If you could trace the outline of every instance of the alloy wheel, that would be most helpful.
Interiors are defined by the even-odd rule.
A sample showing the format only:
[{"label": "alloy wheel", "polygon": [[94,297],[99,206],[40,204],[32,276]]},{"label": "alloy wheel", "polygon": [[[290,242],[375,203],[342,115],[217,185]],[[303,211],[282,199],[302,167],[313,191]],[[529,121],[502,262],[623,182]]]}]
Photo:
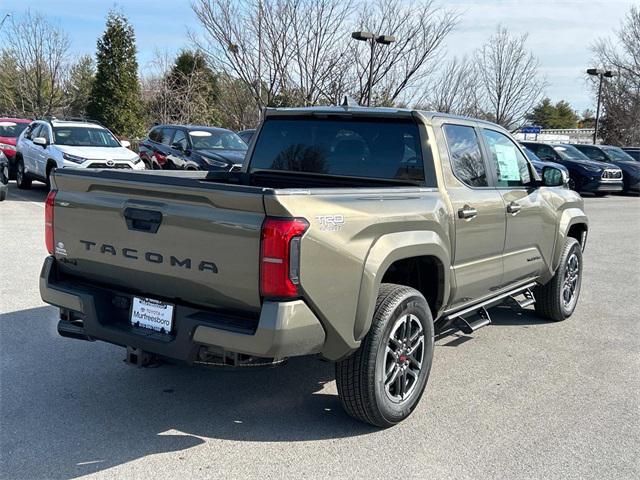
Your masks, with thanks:
[{"label": "alloy wheel", "polygon": [[386,347],[384,370],[384,389],[387,396],[394,402],[402,402],[410,396],[418,383],[424,357],[425,347],[425,338],[422,324],[414,314],[407,314],[397,320],[392,329]]},{"label": "alloy wheel", "polygon": [[571,308],[576,300],[580,276],[580,262],[577,255],[573,252],[567,260],[562,290],[562,300],[565,308]]}]

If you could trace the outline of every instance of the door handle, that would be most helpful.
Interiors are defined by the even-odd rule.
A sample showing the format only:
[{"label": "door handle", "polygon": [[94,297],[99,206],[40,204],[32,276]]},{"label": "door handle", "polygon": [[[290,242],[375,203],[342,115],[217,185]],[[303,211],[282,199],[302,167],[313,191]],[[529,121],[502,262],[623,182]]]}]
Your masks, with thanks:
[{"label": "door handle", "polygon": [[519,204],[515,202],[511,202],[507,207],[507,212],[514,215],[518,213],[521,209],[523,207]]},{"label": "door handle", "polygon": [[461,209],[458,210],[458,217],[461,219],[470,219],[476,217],[478,213],[476,209],[468,205],[464,205]]}]

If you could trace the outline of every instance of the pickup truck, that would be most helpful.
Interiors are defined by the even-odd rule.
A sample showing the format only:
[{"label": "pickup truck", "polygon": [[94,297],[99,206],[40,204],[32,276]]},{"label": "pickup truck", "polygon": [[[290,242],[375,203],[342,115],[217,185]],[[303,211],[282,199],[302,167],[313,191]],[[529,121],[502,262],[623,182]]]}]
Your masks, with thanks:
[{"label": "pickup truck", "polygon": [[520,147],[502,127],[484,121],[421,111],[343,106],[266,110],[241,172],[193,172],[56,169],[45,207],[45,237],[49,253],[39,277],[42,300],[60,308],[59,334],[77,339],[100,340],[126,347],[128,362],[141,366],[161,360],[211,366],[242,366],[274,365],[294,356],[316,355],[335,362],[337,387],[343,406],[351,416],[382,428],[401,422],[414,410],[424,392],[432,363],[435,333],[461,328],[467,334],[490,323],[489,307],[506,302],[518,308],[535,304],[537,314],[556,322],[572,315],[579,297],[588,222],[580,195],[564,187],[567,177],[557,168],[546,166],[538,177]]}]

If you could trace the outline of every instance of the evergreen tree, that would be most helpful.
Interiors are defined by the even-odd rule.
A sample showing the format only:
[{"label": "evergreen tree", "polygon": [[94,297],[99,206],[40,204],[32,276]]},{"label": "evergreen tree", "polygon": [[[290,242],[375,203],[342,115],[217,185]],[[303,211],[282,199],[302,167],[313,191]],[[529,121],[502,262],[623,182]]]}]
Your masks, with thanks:
[{"label": "evergreen tree", "polygon": [[93,118],[102,122],[116,134],[120,136],[133,137],[141,134],[143,129],[140,85],[138,77],[138,66],[136,55],[135,35],[132,27],[124,15],[112,10],[108,15],[104,35],[97,41],[97,70],[92,90],[92,97],[87,109],[89,115]]},{"label": "evergreen tree", "polygon": [[567,101],[559,101],[554,105],[549,98],[544,98],[532,111],[526,118],[533,124],[538,125],[546,129],[557,129],[576,128],[578,119],[576,114]]},{"label": "evergreen tree", "polygon": [[91,96],[94,80],[95,72],[95,68],[93,60],[89,55],[82,55],[70,69],[69,79],[65,87],[65,97],[68,103],[65,109],[65,115],[70,116],[85,116],[86,112]]}]

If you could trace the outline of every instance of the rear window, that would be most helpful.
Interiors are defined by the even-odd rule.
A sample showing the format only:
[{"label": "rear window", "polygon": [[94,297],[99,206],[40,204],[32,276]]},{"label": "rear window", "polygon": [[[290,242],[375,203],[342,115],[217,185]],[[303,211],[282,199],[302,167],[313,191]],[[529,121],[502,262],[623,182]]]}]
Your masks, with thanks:
[{"label": "rear window", "polygon": [[260,132],[251,160],[251,171],[264,170],[288,171],[345,176],[400,180],[423,183],[425,179],[418,126],[411,121],[395,120],[361,119],[274,118],[266,121]]}]

